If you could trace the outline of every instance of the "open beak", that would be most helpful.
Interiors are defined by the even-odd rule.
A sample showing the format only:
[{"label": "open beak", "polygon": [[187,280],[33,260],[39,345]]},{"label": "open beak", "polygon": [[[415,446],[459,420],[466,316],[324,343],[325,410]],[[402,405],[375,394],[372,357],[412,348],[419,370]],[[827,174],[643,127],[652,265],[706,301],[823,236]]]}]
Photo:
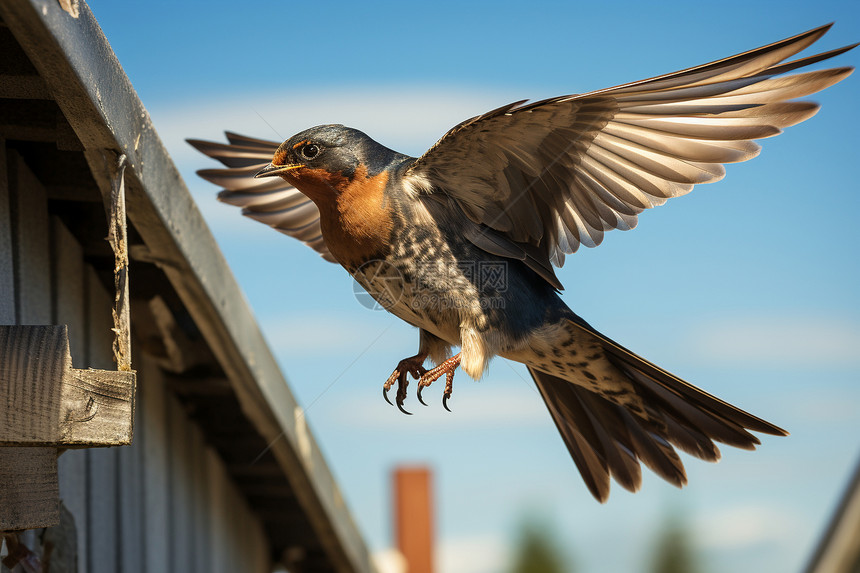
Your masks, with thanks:
[{"label": "open beak", "polygon": [[275,176],[279,175],[284,172],[304,167],[304,165],[302,164],[275,165],[271,163],[259,171],[254,176],[255,178]]}]

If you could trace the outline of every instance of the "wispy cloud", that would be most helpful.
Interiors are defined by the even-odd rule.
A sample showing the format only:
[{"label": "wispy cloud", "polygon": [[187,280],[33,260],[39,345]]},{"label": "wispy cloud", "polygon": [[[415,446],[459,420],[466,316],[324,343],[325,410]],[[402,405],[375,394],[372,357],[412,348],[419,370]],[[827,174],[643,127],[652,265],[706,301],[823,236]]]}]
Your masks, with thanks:
[{"label": "wispy cloud", "polygon": [[497,573],[504,570],[509,557],[509,551],[504,539],[498,536],[488,534],[468,537],[447,538],[442,539],[436,553],[437,570],[451,573]]},{"label": "wispy cloud", "polygon": [[[441,431],[456,433],[471,429],[505,428],[542,427],[548,423],[548,415],[539,395],[524,384],[500,384],[500,379],[489,382],[479,391],[469,392],[457,391],[458,386],[475,383],[459,372],[454,383],[454,392],[451,404],[454,412],[447,412],[437,403],[441,398],[444,382],[444,378],[424,390],[423,397],[430,407],[423,407],[410,395],[411,411],[416,415],[409,417],[409,430],[414,432]],[[355,408],[353,404],[345,401],[337,407],[336,419],[341,423],[352,428],[390,430],[391,418],[379,415],[376,408]],[[410,389],[414,387],[414,381],[410,381]]]},{"label": "wispy cloud", "polygon": [[[362,86],[334,91],[327,89],[316,91],[306,90],[282,93],[250,93],[243,96],[218,97],[210,93],[204,101],[173,101],[150,106],[149,110],[158,133],[200,205],[205,218],[218,236],[235,238],[261,237],[249,229],[260,225],[241,216],[235,207],[218,204],[215,198],[217,187],[198,179],[194,171],[219,165],[185,143],[187,138],[223,141],[223,132],[227,130],[278,142],[306,128],[321,124],[340,123],[362,130],[384,145],[406,154],[420,155],[451,127],[468,118],[517,98],[515,94],[496,91],[444,86]],[[267,244],[277,243],[274,233]]]},{"label": "wispy cloud", "polygon": [[[435,569],[449,573],[497,573],[504,570],[509,556],[509,550],[503,539],[497,536],[488,534],[468,537],[446,538],[440,541],[435,552]],[[380,573],[406,573],[408,569],[404,557],[397,549],[387,548],[373,553],[373,559]]]},{"label": "wispy cloud", "polygon": [[693,352],[704,359],[727,363],[789,367],[854,366],[860,365],[860,324],[840,317],[794,316],[731,316],[700,324],[692,334],[689,343]]},{"label": "wispy cloud", "polygon": [[392,548],[388,548],[377,551],[372,554],[372,559],[379,573],[407,573],[407,563],[402,553],[396,549]]},{"label": "wispy cloud", "polygon": [[[274,352],[279,355],[288,356],[303,356],[321,354],[329,355],[357,349],[362,343],[367,341],[369,334],[368,329],[378,326],[377,322],[370,319],[358,320],[338,315],[318,313],[313,315],[272,316],[262,319],[267,338]],[[384,326],[377,330],[383,330]]]},{"label": "wispy cloud", "polygon": [[706,548],[717,550],[730,550],[741,549],[772,542],[781,543],[788,539],[797,538],[798,532],[803,530],[801,518],[784,508],[779,508],[763,505],[738,505],[703,514],[696,520],[695,527],[697,537]]},{"label": "wispy cloud", "polygon": [[221,138],[224,130],[238,131],[257,137],[280,141],[303,129],[319,124],[340,123],[362,130],[385,145],[406,153],[420,154],[448,129],[463,120],[505,103],[513,96],[501,92],[455,87],[417,85],[413,86],[359,86],[347,89],[255,94],[225,98],[207,97],[205,101],[174,102],[152,106],[150,112],[158,132],[177,163],[199,158],[204,163],[203,157],[184,142],[186,138]]}]

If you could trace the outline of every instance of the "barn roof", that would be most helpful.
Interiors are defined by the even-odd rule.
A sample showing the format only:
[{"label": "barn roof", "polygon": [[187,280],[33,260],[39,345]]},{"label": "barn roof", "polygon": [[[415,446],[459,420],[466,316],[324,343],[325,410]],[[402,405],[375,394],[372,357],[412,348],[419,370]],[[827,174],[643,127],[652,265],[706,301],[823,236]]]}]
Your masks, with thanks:
[{"label": "barn roof", "polygon": [[[86,256],[112,291],[113,254],[107,242],[103,196],[110,190],[110,167],[122,153],[127,156],[126,184],[131,266],[132,323],[137,342],[162,360],[174,390],[228,467],[231,478],[260,518],[276,559],[298,548],[304,553],[304,571],[373,571],[368,551],[299,407],[211,233],[151,123],[150,118],[87,5],[74,0],[2,0],[0,14],[0,137],[16,141],[16,149],[47,188],[50,211],[60,217],[82,245]],[[134,300],[162,300],[161,311],[151,305],[134,305]]]}]

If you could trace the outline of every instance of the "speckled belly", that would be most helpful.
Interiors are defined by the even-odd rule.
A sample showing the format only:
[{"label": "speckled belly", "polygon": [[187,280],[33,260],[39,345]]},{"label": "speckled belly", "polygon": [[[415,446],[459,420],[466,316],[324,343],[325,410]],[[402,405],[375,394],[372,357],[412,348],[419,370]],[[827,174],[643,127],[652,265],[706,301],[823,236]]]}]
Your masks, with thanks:
[{"label": "speckled belly", "polygon": [[446,294],[430,287],[414,277],[409,270],[386,260],[373,260],[364,264],[353,273],[355,280],[386,310],[412,325],[430,332],[453,345],[460,345],[459,316],[455,309],[451,309]]}]

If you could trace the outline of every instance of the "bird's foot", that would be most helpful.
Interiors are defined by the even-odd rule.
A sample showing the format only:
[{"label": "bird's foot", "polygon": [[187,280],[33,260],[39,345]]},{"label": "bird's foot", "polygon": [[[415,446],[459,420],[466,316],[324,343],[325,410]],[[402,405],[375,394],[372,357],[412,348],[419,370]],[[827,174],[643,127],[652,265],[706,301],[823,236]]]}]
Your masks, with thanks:
[{"label": "bird's foot", "polygon": [[417,396],[419,401],[426,406],[421,396],[423,388],[429,385],[444,375],[446,376],[446,383],[442,402],[444,408],[450,412],[450,410],[446,404],[452,393],[454,373],[461,361],[461,356],[459,352],[458,354],[446,360],[439,365],[423,373],[418,382]]},{"label": "bird's foot", "polygon": [[395,401],[398,408],[401,412],[412,415],[402,407],[406,397],[406,391],[408,384],[408,375],[410,374],[416,379],[423,379],[423,376],[429,371],[422,365],[428,354],[420,354],[404,359],[399,362],[397,367],[384,384],[383,389],[383,396],[386,401],[391,404],[387,394],[390,389],[395,382],[397,383],[397,391]]}]

